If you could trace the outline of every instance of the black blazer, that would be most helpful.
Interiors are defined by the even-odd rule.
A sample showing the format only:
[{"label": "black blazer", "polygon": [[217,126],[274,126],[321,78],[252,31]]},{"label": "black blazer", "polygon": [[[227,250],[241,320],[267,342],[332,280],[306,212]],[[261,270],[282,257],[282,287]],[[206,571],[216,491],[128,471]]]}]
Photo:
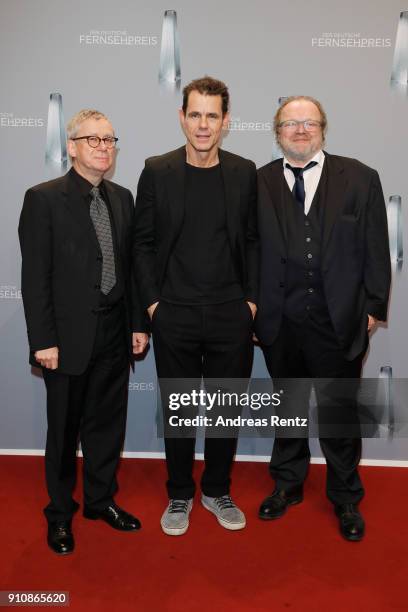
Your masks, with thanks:
[{"label": "black blazer", "polygon": [[[139,180],[136,203],[133,258],[135,274],[142,304],[145,309],[159,300],[168,261],[182,227],[185,204],[185,171],[186,153],[184,146],[164,155],[147,159]],[[258,240],[256,216],[256,169],[254,163],[241,157],[219,149],[219,157],[224,186],[227,216],[227,226],[232,256],[242,284],[246,300],[257,303],[258,295]]]},{"label": "black blazer", "polygon": [[[96,331],[97,316],[91,311],[98,307],[102,267],[100,247],[88,212],[79,196],[75,181],[69,172],[64,176],[33,187],[26,192],[19,225],[19,235],[22,254],[22,292],[30,349],[30,364],[39,366],[34,357],[34,351],[55,346],[59,348],[59,371],[66,374],[80,374],[86,369],[90,358]],[[131,231],[134,213],[133,197],[130,191],[112,182],[104,180],[113,215],[125,286],[125,302],[129,332],[129,351],[131,356],[131,331],[143,331],[143,317],[130,271],[131,263]]]},{"label": "black blazer", "polygon": [[[356,160],[324,153],[328,179],[326,196],[323,201],[324,213],[322,244],[322,272],[325,296],[332,322],[339,341],[349,359],[353,359],[364,350],[367,339],[366,329],[368,313],[382,321],[386,320],[391,277],[386,210],[381,184],[377,172]],[[281,158],[266,165],[258,170],[258,214],[261,248],[260,296],[255,326],[258,338],[266,345],[272,344],[280,328],[285,294],[285,268],[287,252],[286,220],[283,191],[286,187]]]}]

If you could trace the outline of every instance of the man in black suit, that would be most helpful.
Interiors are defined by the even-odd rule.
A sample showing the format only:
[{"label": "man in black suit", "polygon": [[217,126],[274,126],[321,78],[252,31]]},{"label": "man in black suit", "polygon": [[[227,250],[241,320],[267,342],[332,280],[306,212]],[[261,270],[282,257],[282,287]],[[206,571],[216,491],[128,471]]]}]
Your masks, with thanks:
[{"label": "man in black suit", "polygon": [[[273,379],[290,378],[358,379],[368,344],[368,333],[374,329],[378,320],[386,321],[390,282],[390,264],[386,212],[381,185],[377,172],[353,159],[328,154],[322,150],[327,123],[323,108],[317,100],[306,96],[297,96],[286,99],[275,115],[275,134],[284,156],[258,170],[259,222],[261,246],[261,271],[259,308],[257,316],[256,333],[262,345],[268,371]],[[361,452],[361,438],[358,428],[356,437],[343,437],[340,430],[337,436],[320,438],[320,443],[327,462],[327,494],[335,509],[342,535],[349,540],[360,540],[364,533],[364,523],[357,506],[363,495],[363,487],[357,470]],[[276,438],[269,468],[277,486],[274,491],[262,504],[258,515],[263,519],[272,519],[282,516],[289,505],[301,502],[310,456],[307,438]],[[341,422],[356,423],[352,400],[348,405],[340,404]],[[308,407],[308,393],[300,400]]]},{"label": "man in black suit", "polygon": [[58,554],[70,554],[75,546],[70,523],[78,505],[72,498],[76,472],[76,448],[79,433],[84,457],[84,516],[89,519],[102,519],[116,529],[129,531],[140,528],[140,521],[114,504],[113,496],[117,490],[116,472],[125,433],[129,360],[144,350],[148,338],[143,326],[143,316],[137,302],[137,294],[130,271],[131,257],[131,230],[134,214],[133,198],[128,190],[103,178],[113,165],[117,138],[107,117],[96,110],[83,110],[74,116],[67,127],[68,149],[73,166],[65,176],[33,187],[26,192],[19,228],[22,257],[22,292],[28,332],[31,365],[41,366],[47,391],[47,411],[48,427],[45,460],[47,485],[50,501],[44,511],[48,522],[48,545]]},{"label": "man in black suit", "polygon": [[[136,203],[134,243],[134,267],[143,307],[147,310],[151,320],[156,365],[159,379],[245,378],[250,375],[252,362],[251,330],[257,302],[258,246],[256,223],[256,171],[253,162],[219,149],[222,132],[228,125],[229,94],[225,84],[209,76],[189,83],[183,90],[183,105],[179,112],[181,125],[187,139],[186,146],[160,156],[148,159],[140,178]],[[237,440],[207,437],[205,441],[205,468],[201,483],[203,505],[216,516],[222,526],[230,530],[242,529],[245,525],[245,517],[230,498],[230,472]],[[195,444],[194,437],[174,438],[165,436],[165,443],[168,477],[167,488],[170,502],[161,519],[162,530],[168,535],[181,535],[187,531],[195,486],[192,476]]]}]

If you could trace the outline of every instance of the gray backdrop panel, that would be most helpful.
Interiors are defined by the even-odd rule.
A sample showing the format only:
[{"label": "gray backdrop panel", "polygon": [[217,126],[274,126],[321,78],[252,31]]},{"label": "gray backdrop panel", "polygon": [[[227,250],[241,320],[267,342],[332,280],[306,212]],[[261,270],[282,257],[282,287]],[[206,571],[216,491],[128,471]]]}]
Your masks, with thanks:
[{"label": "gray backdrop panel", "polygon": [[[1,413],[0,449],[43,449],[45,440],[45,394],[42,379],[27,363],[28,351],[20,290],[20,257],[17,236],[18,217],[26,188],[56,175],[44,164],[49,94],[60,92],[66,121],[82,107],[96,107],[109,115],[121,141],[113,179],[135,191],[145,157],[178,147],[184,142],[177,116],[181,93],[163,90],[158,81],[162,21],[165,10],[176,9],[181,53],[181,85],[206,73],[219,77],[228,83],[232,100],[232,130],[224,137],[224,148],[253,159],[259,167],[278,155],[270,128],[279,97],[302,93],[319,97],[328,112],[329,126],[326,148],[331,152],[358,158],[379,171],[386,197],[400,194],[405,212],[408,187],[404,161],[408,135],[406,86],[391,88],[390,81],[399,16],[408,4],[399,0],[356,0],[262,1],[209,0],[205,5],[183,0],[168,6],[157,0],[142,2],[136,0],[96,1],[3,0],[0,30],[1,68],[0,138],[2,222],[0,228],[0,308],[1,358],[0,391]],[[363,375],[377,377],[381,366],[392,366],[395,377],[407,377],[406,343],[407,275],[404,267],[394,273],[389,323],[374,334]],[[156,438],[156,380],[152,350],[144,361],[138,363],[130,383],[128,424],[125,451],[162,451],[162,442]],[[381,459],[408,459],[408,443],[404,440],[366,440],[364,457]],[[87,34],[120,31],[124,43],[139,35],[147,44],[110,44],[94,39],[91,45]],[[269,455],[272,441],[242,439],[238,452],[250,455]],[[262,357],[257,349],[253,374],[258,377],[267,376]],[[321,455],[316,441],[312,441],[313,455]]]}]

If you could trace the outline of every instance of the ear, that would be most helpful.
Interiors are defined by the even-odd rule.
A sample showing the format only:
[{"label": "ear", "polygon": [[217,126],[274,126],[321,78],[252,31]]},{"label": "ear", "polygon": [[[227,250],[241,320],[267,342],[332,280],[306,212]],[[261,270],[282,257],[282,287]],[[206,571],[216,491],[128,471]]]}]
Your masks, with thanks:
[{"label": "ear", "polygon": [[228,112],[223,116],[222,125],[223,130],[227,130],[230,120],[230,113]]},{"label": "ear", "polygon": [[186,120],[184,112],[182,108],[181,108],[178,110],[180,123],[183,128],[184,128],[185,118]]},{"label": "ear", "polygon": [[76,145],[74,141],[69,139],[68,138],[67,145],[67,149],[69,154],[71,158],[75,158],[76,156]]}]

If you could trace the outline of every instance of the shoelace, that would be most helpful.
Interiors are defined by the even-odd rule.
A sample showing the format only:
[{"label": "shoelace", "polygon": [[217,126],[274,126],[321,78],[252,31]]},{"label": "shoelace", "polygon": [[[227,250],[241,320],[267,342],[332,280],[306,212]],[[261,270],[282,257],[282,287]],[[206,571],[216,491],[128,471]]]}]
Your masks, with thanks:
[{"label": "shoelace", "polygon": [[230,508],[234,508],[236,507],[234,503],[229,495],[228,495],[223,496],[218,498],[215,498],[215,502],[220,509],[222,510]]},{"label": "shoelace", "polygon": [[188,500],[170,500],[169,513],[186,513],[188,509]]}]

